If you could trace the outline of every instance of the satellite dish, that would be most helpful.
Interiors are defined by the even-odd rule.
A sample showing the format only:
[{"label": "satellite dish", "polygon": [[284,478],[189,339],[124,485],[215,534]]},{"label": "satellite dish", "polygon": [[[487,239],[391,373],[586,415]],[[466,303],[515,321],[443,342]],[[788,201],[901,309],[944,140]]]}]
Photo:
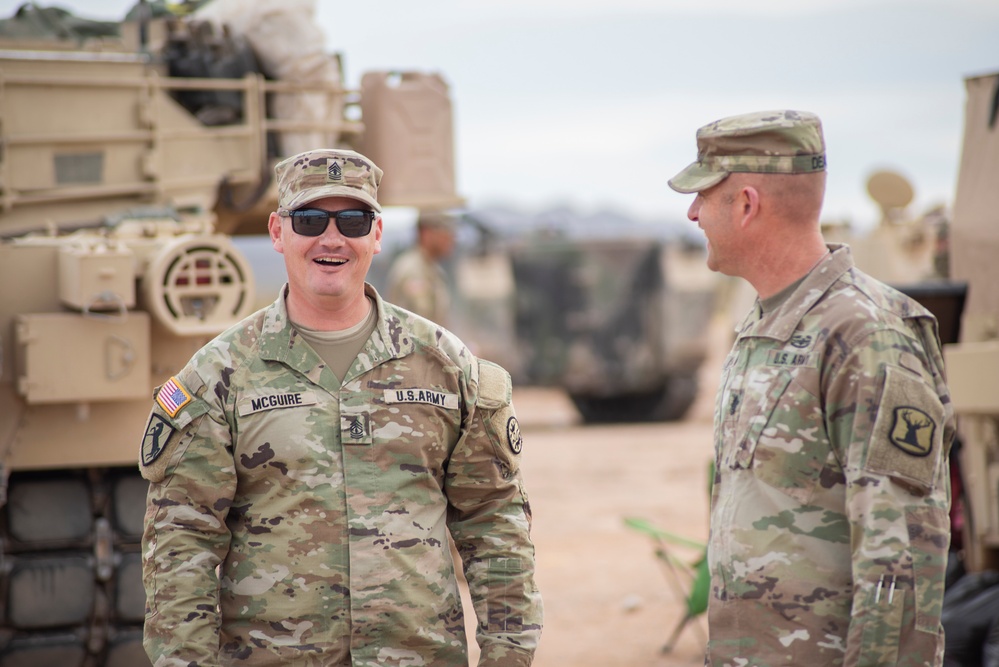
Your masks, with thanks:
[{"label": "satellite dish", "polygon": [[872,199],[881,207],[884,217],[889,218],[891,211],[903,209],[912,202],[914,194],[913,187],[905,177],[896,172],[888,170],[882,170],[874,173],[867,179],[867,190]]}]

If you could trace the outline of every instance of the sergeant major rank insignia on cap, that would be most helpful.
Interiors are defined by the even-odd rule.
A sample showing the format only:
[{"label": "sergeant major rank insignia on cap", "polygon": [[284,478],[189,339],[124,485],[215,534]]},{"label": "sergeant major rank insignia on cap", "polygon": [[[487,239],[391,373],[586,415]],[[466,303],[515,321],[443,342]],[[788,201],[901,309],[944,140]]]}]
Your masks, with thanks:
[{"label": "sergeant major rank insignia on cap", "polygon": [[332,181],[338,181],[342,180],[342,168],[338,161],[334,158],[330,158],[327,167],[327,171],[328,179]]},{"label": "sergeant major rank insignia on cap", "polygon": [[184,406],[191,402],[191,396],[176,377],[171,377],[167,382],[162,385],[156,396],[156,401],[162,409],[168,413],[171,417],[175,417]]}]

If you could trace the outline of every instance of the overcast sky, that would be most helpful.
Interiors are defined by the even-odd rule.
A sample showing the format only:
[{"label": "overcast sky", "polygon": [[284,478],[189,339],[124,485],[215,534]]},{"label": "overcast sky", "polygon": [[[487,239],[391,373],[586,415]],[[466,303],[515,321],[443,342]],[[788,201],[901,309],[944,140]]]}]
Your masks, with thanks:
[{"label": "overcast sky", "polygon": [[[874,170],[890,168],[908,177],[916,192],[912,213],[950,202],[959,164],[965,77],[999,71],[999,3],[992,0],[755,0],[506,0],[448,1],[370,0],[363,2],[279,0],[278,7],[316,6],[317,21],[327,36],[326,48],[343,54],[348,85],[358,86],[362,71],[377,69],[418,70],[440,73],[450,85],[454,107],[458,188],[472,206],[496,204],[531,209],[565,204],[582,210],[612,209],[649,219],[683,219],[691,197],[671,192],[665,181],[696,157],[695,132],[700,125],[723,116],[764,109],[795,108],[816,112],[823,119],[828,148],[829,182],[824,217],[867,226],[878,220],[878,211],[865,192],[865,180]],[[119,19],[135,0],[64,0],[55,3],[86,17]],[[0,15],[8,17],[21,2],[0,0]]]}]

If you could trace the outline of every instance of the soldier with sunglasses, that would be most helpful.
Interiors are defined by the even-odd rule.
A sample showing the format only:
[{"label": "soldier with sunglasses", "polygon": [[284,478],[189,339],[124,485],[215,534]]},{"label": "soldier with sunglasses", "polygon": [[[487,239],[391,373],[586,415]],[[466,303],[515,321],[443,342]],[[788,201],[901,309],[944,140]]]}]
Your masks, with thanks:
[{"label": "soldier with sunglasses", "polygon": [[[381,251],[382,223],[376,192],[383,172],[365,156],[349,150],[321,149],[291,157],[276,166],[280,206],[267,223],[274,248],[284,256],[288,280],[276,302],[220,335],[157,391],[147,431],[160,434],[142,443],[140,469],[150,482],[143,547],[147,609],[144,646],[155,665],[467,665],[468,653],[455,567],[464,567],[476,616],[481,666],[530,666],[541,631],[542,606],[534,580],[534,549],[530,538],[531,512],[519,467],[523,442],[512,404],[510,376],[500,366],[474,357],[458,338],[432,322],[384,301],[365,280],[373,255]],[[451,562],[450,533],[463,562]]]}]

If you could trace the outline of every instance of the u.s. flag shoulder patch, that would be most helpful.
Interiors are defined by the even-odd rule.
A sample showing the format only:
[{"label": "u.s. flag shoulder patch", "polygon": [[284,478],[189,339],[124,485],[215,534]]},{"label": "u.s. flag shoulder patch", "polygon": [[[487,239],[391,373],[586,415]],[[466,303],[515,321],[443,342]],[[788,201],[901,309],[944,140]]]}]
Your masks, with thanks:
[{"label": "u.s. flag shoulder patch", "polygon": [[176,416],[180,410],[192,400],[191,396],[176,377],[171,377],[167,382],[162,385],[156,396],[156,400],[160,407],[172,417]]}]

